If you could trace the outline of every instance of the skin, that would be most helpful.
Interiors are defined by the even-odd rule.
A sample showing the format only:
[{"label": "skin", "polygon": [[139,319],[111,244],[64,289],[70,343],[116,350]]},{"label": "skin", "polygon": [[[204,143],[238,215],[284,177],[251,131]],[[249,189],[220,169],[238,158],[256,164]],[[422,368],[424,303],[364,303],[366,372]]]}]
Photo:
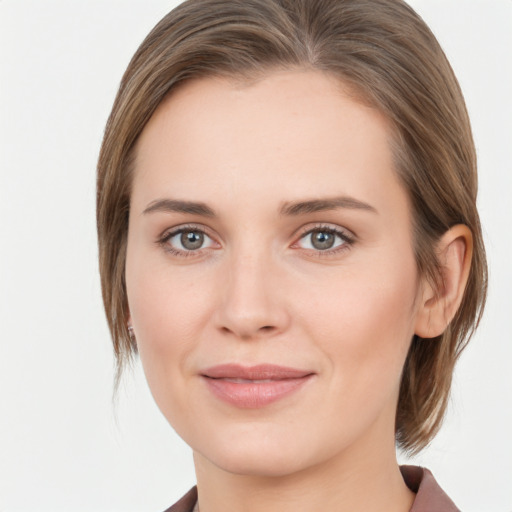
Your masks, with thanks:
[{"label": "skin", "polygon": [[[418,274],[414,258],[410,208],[407,195],[397,178],[390,149],[391,127],[379,112],[361,104],[343,90],[339,82],[317,71],[274,71],[250,86],[219,78],[204,78],[186,83],[161,104],[138,140],[129,225],[126,273],[129,310],[144,370],[155,401],[176,432],[193,448],[201,512],[279,510],[408,511],[414,498],[401,478],[395,455],[394,422],[401,372],[412,335],[441,332],[455,312],[467,277],[471,238],[466,227],[457,226],[443,237],[438,250],[444,265],[445,287],[437,298]],[[315,375],[297,392],[261,409],[241,409],[217,399],[205,385],[200,371],[214,365],[234,362],[245,365],[269,363],[310,370]],[[285,207],[302,201],[346,198],[343,204],[312,212],[287,212]],[[188,201],[207,205],[213,215],[154,206],[158,200]],[[181,235],[166,236],[182,227],[193,234],[204,230],[204,245],[192,250],[180,245]],[[321,251],[312,244],[311,231],[337,230],[333,248]],[[354,199],[368,206],[354,207]]]}]

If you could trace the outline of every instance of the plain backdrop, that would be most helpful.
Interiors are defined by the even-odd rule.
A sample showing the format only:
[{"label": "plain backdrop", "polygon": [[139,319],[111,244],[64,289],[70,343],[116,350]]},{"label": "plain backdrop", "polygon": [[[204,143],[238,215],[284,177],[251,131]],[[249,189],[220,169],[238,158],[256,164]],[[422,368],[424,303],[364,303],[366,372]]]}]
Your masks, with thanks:
[{"label": "plain backdrop", "polygon": [[[169,506],[195,482],[190,451],[167,424],[153,402],[138,364],[125,377],[116,407],[112,405],[113,358],[101,304],[95,234],[95,165],[104,127],[121,75],[136,48],[153,25],[178,2],[167,0],[0,0],[0,511],[160,511]],[[512,234],[512,0],[416,0],[411,2],[438,36],[460,80],[471,115],[480,164],[480,207],[491,272],[488,306],[482,325],[457,367],[450,410],[443,429],[431,446],[411,462],[428,466],[451,497],[464,512],[512,512]]]}]

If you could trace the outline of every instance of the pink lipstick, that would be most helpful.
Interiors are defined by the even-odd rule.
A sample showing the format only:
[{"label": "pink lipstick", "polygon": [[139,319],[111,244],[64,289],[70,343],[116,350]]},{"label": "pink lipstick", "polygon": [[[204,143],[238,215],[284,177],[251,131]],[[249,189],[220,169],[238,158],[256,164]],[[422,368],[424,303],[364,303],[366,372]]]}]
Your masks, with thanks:
[{"label": "pink lipstick", "polygon": [[206,369],[201,374],[211,392],[218,398],[232,405],[242,408],[260,408],[277,401],[299,390],[304,384],[310,380],[314,373],[308,370],[304,370],[268,364],[252,366],[243,366],[236,364],[225,364]]}]

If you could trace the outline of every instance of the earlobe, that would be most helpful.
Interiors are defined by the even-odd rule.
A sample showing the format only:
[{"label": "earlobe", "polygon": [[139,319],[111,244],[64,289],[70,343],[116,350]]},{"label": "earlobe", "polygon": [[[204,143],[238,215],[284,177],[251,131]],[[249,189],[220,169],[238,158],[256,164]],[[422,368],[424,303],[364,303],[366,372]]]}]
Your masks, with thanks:
[{"label": "earlobe", "polygon": [[424,283],[421,301],[416,320],[415,334],[423,338],[432,338],[442,334],[454,317],[461,303],[468,278],[471,264],[473,245],[473,240],[471,232],[467,226],[459,224],[449,229],[441,238],[437,247],[437,255],[440,267],[440,281],[437,288],[430,284]]},{"label": "earlobe", "polygon": [[130,341],[133,346],[137,345],[136,344],[136,340],[134,331],[132,323],[131,315],[129,312],[126,317],[126,325]]}]

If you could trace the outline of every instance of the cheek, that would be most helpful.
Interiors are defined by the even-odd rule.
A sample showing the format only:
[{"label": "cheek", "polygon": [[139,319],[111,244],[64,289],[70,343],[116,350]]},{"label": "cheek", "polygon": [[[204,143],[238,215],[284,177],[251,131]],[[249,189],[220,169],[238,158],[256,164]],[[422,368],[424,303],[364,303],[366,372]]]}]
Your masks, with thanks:
[{"label": "cheek", "polygon": [[132,254],[127,260],[126,276],[128,300],[130,314],[135,330],[139,354],[148,382],[157,402],[160,402],[157,396],[161,390],[169,389],[169,382],[173,380],[172,385],[179,385],[176,377],[187,372],[186,363],[189,355],[194,349],[207,322],[211,305],[211,293],[208,289],[208,283],[203,276],[195,275],[188,269],[175,270],[171,274],[169,265],[165,262],[147,255]]},{"label": "cheek", "polygon": [[130,312],[135,330],[139,355],[149,388],[156,403],[171,425],[178,430],[186,432],[189,424],[194,421],[191,415],[187,378],[192,373],[187,363],[195,349],[204,325],[204,301],[194,285],[194,281],[178,274],[169,275],[169,269],[149,264],[150,259],[143,265],[134,265],[131,269],[127,264],[127,287]]},{"label": "cheek", "polygon": [[344,385],[350,381],[357,390],[357,383],[362,389],[370,383],[380,382],[395,388],[399,382],[402,368],[414,330],[415,309],[414,305],[417,292],[416,268],[414,260],[410,259],[398,264],[392,261],[387,266],[385,259],[377,266],[366,265],[360,269],[353,268],[332,277],[327,284],[309,297],[300,314],[302,318],[309,319],[307,325],[310,335],[329,358],[332,370],[341,389],[346,389]]},{"label": "cheek", "polygon": [[140,268],[131,274],[127,273],[128,301],[131,315],[140,335],[148,334],[148,338],[157,345],[161,338],[172,337],[178,344],[178,349],[181,342],[185,343],[199,326],[201,313],[205,306],[205,281],[201,279],[201,287],[193,275],[177,272],[171,273],[165,269],[159,269],[146,264],[144,268]]}]

